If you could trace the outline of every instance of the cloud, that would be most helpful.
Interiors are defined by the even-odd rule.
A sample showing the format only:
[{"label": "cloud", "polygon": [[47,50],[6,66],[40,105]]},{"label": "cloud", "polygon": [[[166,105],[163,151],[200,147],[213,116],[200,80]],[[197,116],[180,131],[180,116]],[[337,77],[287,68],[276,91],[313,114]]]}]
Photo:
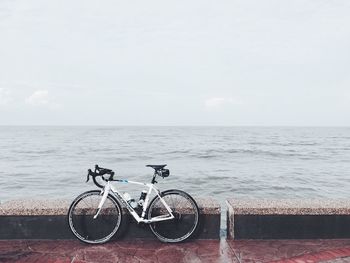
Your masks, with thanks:
[{"label": "cloud", "polygon": [[230,97],[226,98],[227,97],[213,97],[206,99],[204,103],[206,108],[209,109],[219,109],[226,105],[236,103],[237,101]]},{"label": "cloud", "polygon": [[11,98],[9,90],[2,88],[0,88],[0,106],[8,105],[11,101],[12,103],[12,98]]},{"label": "cloud", "polygon": [[36,106],[41,105],[45,105],[49,104],[49,95],[47,90],[38,90],[33,93],[33,94],[26,98],[25,102],[30,105]]},{"label": "cloud", "polygon": [[49,95],[49,91],[47,90],[36,90],[35,92],[25,99],[26,104],[34,106],[46,106],[51,109],[56,109],[61,108],[61,105],[57,103],[53,102]]}]

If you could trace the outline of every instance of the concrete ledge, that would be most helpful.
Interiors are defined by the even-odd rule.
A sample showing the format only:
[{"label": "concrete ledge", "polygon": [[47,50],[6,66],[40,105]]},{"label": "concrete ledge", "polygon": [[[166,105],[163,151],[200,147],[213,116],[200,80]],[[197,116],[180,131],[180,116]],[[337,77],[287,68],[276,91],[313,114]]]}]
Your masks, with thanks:
[{"label": "concrete ledge", "polygon": [[239,239],[307,239],[330,238],[350,238],[350,200],[334,200],[329,199],[309,200],[297,199],[293,200],[287,199],[274,200],[260,199],[243,200],[239,199],[230,199],[226,201],[228,206],[227,215],[227,230],[228,238]]},{"label": "concrete ledge", "polygon": [[[15,200],[6,202],[0,205],[0,239],[73,239],[75,238],[70,231],[67,221],[67,213],[71,200],[60,200]],[[220,220],[221,210],[218,202],[210,198],[195,198],[200,209],[200,223],[197,234],[194,238],[203,239],[220,239]],[[147,226],[142,226],[137,224],[126,211],[126,209],[122,209],[126,217],[125,224],[122,230],[122,236],[116,236],[115,238],[131,239],[136,238],[149,238],[156,239]]]},{"label": "concrete ledge", "polygon": [[57,199],[55,200],[30,200],[27,199],[23,200],[14,200],[6,202],[0,205],[0,216],[44,216],[67,215],[68,209],[72,200]]}]

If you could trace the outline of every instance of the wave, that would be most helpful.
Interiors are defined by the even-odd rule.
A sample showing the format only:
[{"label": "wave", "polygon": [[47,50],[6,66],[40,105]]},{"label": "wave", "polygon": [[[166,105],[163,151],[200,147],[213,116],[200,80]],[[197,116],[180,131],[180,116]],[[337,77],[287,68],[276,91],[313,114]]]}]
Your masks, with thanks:
[{"label": "wave", "polygon": [[35,154],[51,154],[59,152],[59,150],[57,149],[45,149],[41,150],[14,150],[13,153],[18,154],[32,155]]},{"label": "wave", "polygon": [[231,155],[239,155],[262,156],[267,156],[277,158],[298,158],[302,160],[320,159],[324,159],[327,157],[324,155],[322,155],[316,152],[299,152],[295,150],[285,150],[284,152],[280,151],[265,150],[259,149],[214,149],[210,150],[206,150],[202,152],[199,152],[188,154],[188,156],[182,156],[185,157],[189,157],[201,159],[224,158],[230,158]]}]

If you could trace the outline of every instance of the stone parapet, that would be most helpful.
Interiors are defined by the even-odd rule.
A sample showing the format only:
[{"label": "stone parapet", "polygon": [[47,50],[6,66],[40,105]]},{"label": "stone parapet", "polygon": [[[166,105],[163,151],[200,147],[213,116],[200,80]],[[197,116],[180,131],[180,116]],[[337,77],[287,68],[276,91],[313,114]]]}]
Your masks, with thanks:
[{"label": "stone parapet", "polygon": [[311,200],[303,199],[280,199],[276,200],[262,199],[229,199],[227,202],[227,228],[228,238],[239,239],[281,239],[336,238],[350,238],[350,200],[340,199],[315,199]]},{"label": "stone parapet", "polygon": [[[39,199],[37,200],[13,200],[0,204],[0,239],[71,239],[75,238],[70,231],[67,221],[67,214],[69,206],[72,200],[58,199],[47,200]],[[205,198],[197,197],[196,200],[200,210],[200,224],[196,238],[201,239],[220,239],[220,219],[221,211],[219,203],[215,200],[211,198]],[[125,208],[123,210],[130,223],[125,226],[126,228],[123,232],[123,237],[118,237],[123,239],[144,238],[155,238],[147,226],[138,225],[127,212]]]}]

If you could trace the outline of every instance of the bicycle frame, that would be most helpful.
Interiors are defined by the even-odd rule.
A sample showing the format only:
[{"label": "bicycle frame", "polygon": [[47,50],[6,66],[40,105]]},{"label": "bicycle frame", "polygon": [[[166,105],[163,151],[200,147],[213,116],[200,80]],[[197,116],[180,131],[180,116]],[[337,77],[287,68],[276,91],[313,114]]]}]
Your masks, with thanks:
[{"label": "bicycle frame", "polygon": [[[111,193],[115,197],[126,207],[129,212],[134,218],[138,223],[145,223],[149,224],[150,223],[169,220],[174,219],[174,216],[171,209],[160,195],[160,191],[155,187],[153,183],[143,183],[134,181],[124,180],[111,180],[113,181],[108,181],[104,187],[101,191],[102,198],[98,206],[98,210],[94,217],[95,220],[98,216],[103,205],[106,200],[109,193]],[[148,189],[145,199],[141,216],[139,216],[131,205],[127,201],[122,194],[120,194],[117,190],[112,184],[111,182],[127,183],[145,186],[149,188]],[[147,208],[148,208],[149,198],[152,191],[154,191],[157,195],[169,214],[165,215],[157,216],[150,219],[145,219]]]}]

